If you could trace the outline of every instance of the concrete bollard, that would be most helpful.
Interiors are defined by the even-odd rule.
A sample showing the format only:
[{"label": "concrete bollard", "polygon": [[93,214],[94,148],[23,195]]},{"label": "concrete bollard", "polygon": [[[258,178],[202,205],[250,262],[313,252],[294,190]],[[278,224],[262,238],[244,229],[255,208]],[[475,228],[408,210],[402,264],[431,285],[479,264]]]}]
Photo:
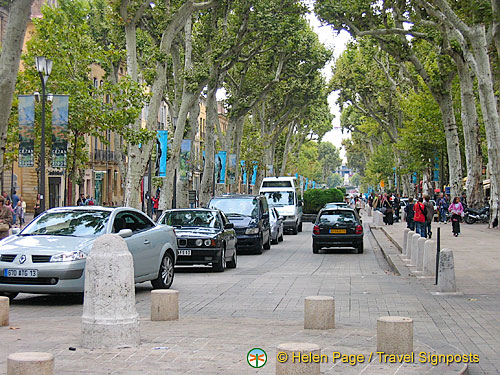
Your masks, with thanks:
[{"label": "concrete bollard", "polygon": [[37,352],[21,352],[10,354],[7,359],[7,375],[54,375],[54,357],[51,353]]},{"label": "concrete bollard", "polygon": [[304,329],[333,329],[335,326],[335,309],[334,298],[329,296],[310,296],[305,298],[304,303]]},{"label": "concrete bollard", "polygon": [[423,276],[430,276],[435,275],[436,265],[436,244],[434,240],[426,240],[424,245],[423,268]]},{"label": "concrete bollard", "polygon": [[155,290],[151,291],[151,321],[170,321],[179,319],[179,292],[176,290]]},{"label": "concrete bollard", "polygon": [[117,235],[107,234],[96,239],[86,260],[84,302],[82,320],[82,347],[92,349],[127,346],[137,346],[140,342],[138,316],[135,305],[135,291],[133,258],[124,239]]},{"label": "concrete bollard", "polygon": [[423,265],[424,247],[426,240],[427,242],[426,238],[420,237],[422,238],[419,238],[417,243],[418,245],[418,249],[416,267],[416,271],[418,272],[422,272],[423,270]]},{"label": "concrete bollard", "polygon": [[386,354],[402,355],[407,354],[411,354],[413,351],[413,320],[407,317],[393,316],[385,316],[377,318],[377,352],[383,352]]},{"label": "concrete bollard", "polygon": [[412,246],[412,241],[413,235],[416,233],[413,231],[409,231],[408,234],[406,246],[406,255],[404,258],[405,261],[409,261],[411,260]]},{"label": "concrete bollard", "polygon": [[368,205],[366,208],[367,213],[368,217],[371,217],[372,215],[372,208]]},{"label": "concrete bollard", "polygon": [[[276,375],[320,375],[320,363],[321,349],[318,345],[309,343],[282,343],[277,348]],[[304,356],[310,356],[311,360],[305,361],[293,360],[292,358],[297,355]],[[319,359],[316,361],[313,359],[315,358]]]},{"label": "concrete bollard", "polygon": [[410,229],[409,228],[405,228],[403,232],[403,242],[402,253],[403,257],[406,257],[407,253],[407,244],[408,234],[410,231]]},{"label": "concrete bollard", "polygon": [[374,214],[376,219],[376,225],[378,226],[382,226],[384,225],[383,218],[384,215],[380,211],[376,211]]},{"label": "concrete bollard", "polygon": [[438,272],[439,272],[438,279],[438,291],[442,293],[452,293],[456,292],[456,287],[454,266],[454,262],[453,251],[449,249],[444,249],[440,251],[439,267]]},{"label": "concrete bollard", "polygon": [[418,251],[418,239],[421,238],[420,234],[416,233],[412,236],[411,251],[411,257],[409,266],[416,266]]},{"label": "concrete bollard", "polygon": [[1,296],[0,299],[0,327],[3,326],[8,326],[9,324],[9,314],[10,302],[8,297],[5,297]]}]

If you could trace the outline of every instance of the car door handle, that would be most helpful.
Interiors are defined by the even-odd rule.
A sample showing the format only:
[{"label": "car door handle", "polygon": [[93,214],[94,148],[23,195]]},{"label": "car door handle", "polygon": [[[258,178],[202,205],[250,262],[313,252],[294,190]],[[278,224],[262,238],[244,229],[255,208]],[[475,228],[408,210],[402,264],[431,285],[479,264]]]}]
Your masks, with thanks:
[{"label": "car door handle", "polygon": [[147,245],[151,243],[150,242],[149,240],[145,240],[144,243],[145,244]]}]

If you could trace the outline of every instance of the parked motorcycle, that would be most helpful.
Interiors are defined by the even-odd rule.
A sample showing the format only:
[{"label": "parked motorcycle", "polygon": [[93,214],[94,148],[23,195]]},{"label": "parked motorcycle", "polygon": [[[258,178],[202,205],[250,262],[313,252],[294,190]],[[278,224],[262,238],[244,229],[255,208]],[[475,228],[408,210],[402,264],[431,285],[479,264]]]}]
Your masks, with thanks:
[{"label": "parked motorcycle", "polygon": [[465,223],[470,224],[474,224],[475,222],[479,222],[488,223],[489,221],[489,206],[485,206],[484,208],[478,209],[470,208],[466,208],[464,212],[464,219]]}]

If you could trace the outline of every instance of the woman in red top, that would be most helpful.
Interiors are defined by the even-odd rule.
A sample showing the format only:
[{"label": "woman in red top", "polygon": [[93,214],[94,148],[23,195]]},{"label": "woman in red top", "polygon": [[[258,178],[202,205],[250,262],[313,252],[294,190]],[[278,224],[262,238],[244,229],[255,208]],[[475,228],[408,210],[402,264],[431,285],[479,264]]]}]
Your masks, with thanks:
[{"label": "woman in red top", "polygon": [[424,198],[420,197],[417,202],[414,206],[413,208],[414,212],[414,220],[416,227],[416,232],[421,235],[421,237],[427,238],[426,237],[426,233],[425,222],[426,218],[424,213],[425,207],[423,203],[423,199]]}]

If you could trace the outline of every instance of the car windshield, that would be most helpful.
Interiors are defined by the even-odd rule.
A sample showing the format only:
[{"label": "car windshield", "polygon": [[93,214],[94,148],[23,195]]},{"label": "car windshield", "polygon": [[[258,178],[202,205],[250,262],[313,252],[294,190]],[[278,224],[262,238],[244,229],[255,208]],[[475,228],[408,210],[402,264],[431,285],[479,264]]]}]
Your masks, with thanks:
[{"label": "car windshield", "polygon": [[210,208],[218,209],[224,212],[228,216],[247,216],[256,217],[258,213],[258,200],[255,198],[223,198],[221,199],[215,199],[211,200],[210,204]]},{"label": "car windshield", "polygon": [[323,211],[320,216],[319,221],[320,223],[331,224],[352,224],[356,222],[356,219],[353,212],[349,211]]},{"label": "car windshield", "polygon": [[20,233],[24,236],[31,235],[55,235],[64,236],[87,237],[99,236],[105,233],[108,220],[111,213],[107,211],[101,211],[91,210],[93,211],[73,210],[75,211],[47,212],[31,223]]},{"label": "car windshield", "polygon": [[347,203],[342,202],[339,202],[335,203],[329,203],[325,204],[325,208],[329,208],[342,207],[346,207],[347,205]]},{"label": "car windshield", "polygon": [[178,227],[197,227],[216,228],[220,228],[220,224],[217,218],[217,213],[210,211],[182,210],[184,211],[167,211],[160,224],[163,224]]},{"label": "car windshield", "polygon": [[280,191],[276,192],[266,192],[262,194],[267,198],[267,200],[269,205],[272,206],[277,206],[294,205],[294,194],[293,192],[283,191]]}]

